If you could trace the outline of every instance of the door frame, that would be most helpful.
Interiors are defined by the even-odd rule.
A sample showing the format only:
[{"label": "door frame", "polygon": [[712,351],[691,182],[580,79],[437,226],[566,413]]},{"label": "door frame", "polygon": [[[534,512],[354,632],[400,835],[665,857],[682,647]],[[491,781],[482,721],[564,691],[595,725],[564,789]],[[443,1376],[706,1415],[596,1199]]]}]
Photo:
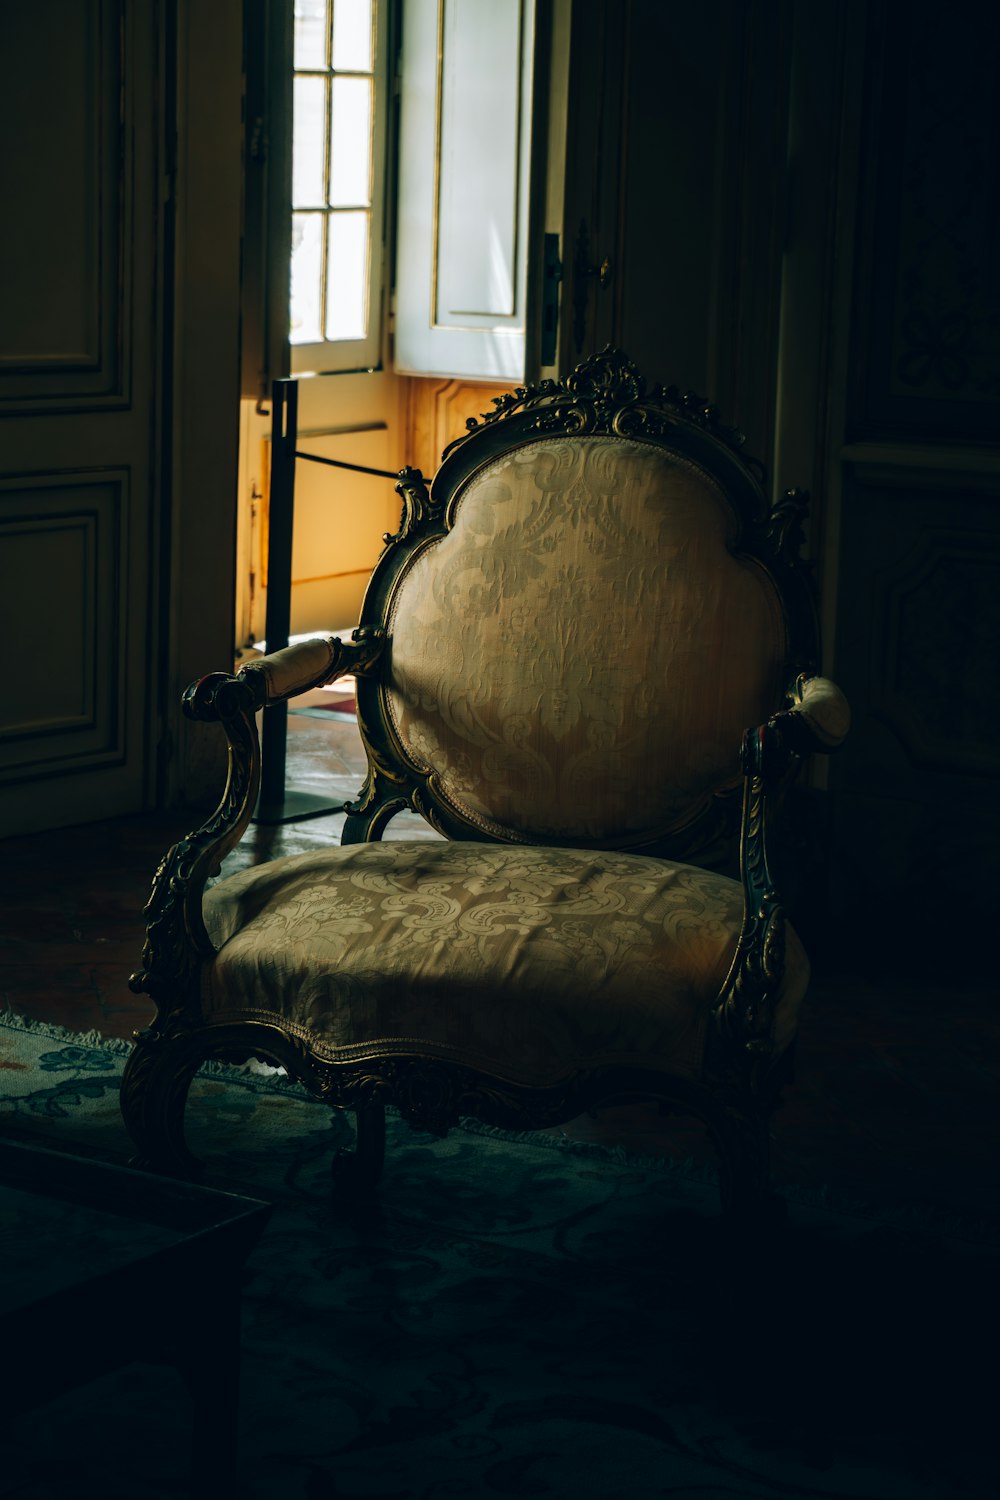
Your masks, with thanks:
[{"label": "door frame", "polygon": [[240,395],[243,160],[243,0],[216,0],[210,7],[196,0],[169,0],[163,75],[168,156],[164,184],[166,369],[162,407],[164,520],[161,535],[161,588],[158,690],[158,754],[154,771],[155,803],[205,805],[219,794],[225,748],[181,718],[180,697],[189,681],[212,670],[232,670],[234,639]]}]

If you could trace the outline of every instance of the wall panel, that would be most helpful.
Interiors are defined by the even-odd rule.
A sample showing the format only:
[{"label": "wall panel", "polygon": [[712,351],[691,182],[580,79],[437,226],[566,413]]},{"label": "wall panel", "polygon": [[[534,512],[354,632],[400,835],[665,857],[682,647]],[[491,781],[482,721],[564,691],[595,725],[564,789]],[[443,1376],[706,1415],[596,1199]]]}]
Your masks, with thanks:
[{"label": "wall panel", "polygon": [[166,632],[157,608],[161,578],[159,487],[162,362],[160,323],[163,219],[161,43],[158,8],[137,0],[47,0],[45,5],[0,6],[0,139],[18,144],[0,155],[0,194],[6,223],[0,247],[0,622],[7,660],[0,718],[0,835],[134,812],[155,796],[155,736],[151,719]]},{"label": "wall panel", "polygon": [[848,466],[842,500],[835,674],[851,701],[854,727],[844,751],[829,763],[836,810],[834,821],[835,914],[860,935],[887,936],[915,955],[931,933],[959,944],[963,959],[982,959],[993,920],[996,850],[1000,837],[1000,811],[996,794],[1000,768],[1000,712],[993,689],[1000,637],[1000,472],[956,473],[902,465]]},{"label": "wall panel", "polygon": [[[124,760],[122,630],[128,614],[125,518],[128,508],[127,474],[34,476],[30,484],[7,483],[0,490],[0,553],[4,586],[0,595],[0,634],[5,640],[25,639],[28,649],[10,652],[5,673],[5,693],[0,709],[0,782],[25,781],[66,771],[83,772],[101,769]],[[20,622],[35,622],[27,634]],[[44,594],[39,594],[39,580],[45,580]]]},{"label": "wall panel", "polygon": [[854,724],[843,750],[815,767],[812,786],[825,788],[831,859],[823,926],[838,954],[906,965],[989,963],[1000,821],[996,795],[1000,764],[995,680],[1000,564],[1000,309],[995,265],[999,115],[995,77],[1000,58],[1000,11],[964,1],[944,10],[925,0],[867,0],[795,9],[776,447],[779,483],[812,486],[827,667],[850,699]]},{"label": "wall panel", "polygon": [[909,435],[923,439],[996,440],[1000,385],[1000,284],[995,267],[1000,226],[1000,111],[996,81],[1000,67],[1000,8],[973,3],[942,7],[931,0],[894,0],[872,10],[866,126],[865,235],[860,243],[852,436]]},{"label": "wall panel", "polygon": [[77,409],[122,405],[128,398],[130,258],[123,257],[131,150],[122,74],[125,19],[122,5],[114,0],[47,0],[46,6],[6,6],[0,26],[6,63],[0,65],[0,139],[18,141],[18,150],[5,153],[2,181],[6,230],[0,238],[0,285],[13,291],[0,300],[0,411],[13,413],[67,406]]},{"label": "wall panel", "polygon": [[412,378],[406,384],[404,423],[404,450],[406,463],[421,470],[427,478],[433,478],[445,447],[464,433],[468,418],[478,418],[493,410],[493,398],[505,394],[511,387],[504,385],[488,386],[478,382]]}]

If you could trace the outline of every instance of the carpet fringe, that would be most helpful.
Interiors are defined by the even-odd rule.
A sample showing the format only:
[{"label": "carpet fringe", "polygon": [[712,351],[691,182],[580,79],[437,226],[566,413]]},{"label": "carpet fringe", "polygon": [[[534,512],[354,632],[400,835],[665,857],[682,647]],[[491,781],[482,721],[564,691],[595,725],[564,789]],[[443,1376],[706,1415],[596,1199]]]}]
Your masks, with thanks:
[{"label": "carpet fringe", "polygon": [[0,1025],[27,1033],[42,1036],[48,1039],[70,1045],[79,1045],[107,1051],[119,1056],[127,1056],[131,1049],[131,1042],[120,1038],[106,1037],[95,1029],[85,1032],[74,1032],[65,1027],[28,1017],[8,1008],[0,1013]]},{"label": "carpet fringe", "polygon": [[[30,1018],[9,1008],[0,1012],[0,1025],[69,1045],[85,1046],[124,1058],[132,1052],[132,1040],[105,1036],[95,1029],[85,1032],[75,1032],[63,1026]],[[196,1076],[218,1078],[248,1085],[257,1084],[308,1099],[312,1098],[301,1084],[292,1079],[281,1069],[268,1069],[265,1075],[257,1059],[251,1058],[242,1064],[224,1062],[208,1059],[201,1064]]]}]

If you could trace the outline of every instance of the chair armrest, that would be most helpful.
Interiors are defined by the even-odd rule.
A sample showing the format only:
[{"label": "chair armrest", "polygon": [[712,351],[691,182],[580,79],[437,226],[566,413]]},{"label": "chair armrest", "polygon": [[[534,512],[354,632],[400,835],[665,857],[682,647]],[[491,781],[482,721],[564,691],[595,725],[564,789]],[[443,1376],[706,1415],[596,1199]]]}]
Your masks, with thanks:
[{"label": "chair armrest", "polygon": [[830,752],[840,747],[849,732],[851,717],[848,701],[837,685],[828,678],[799,674],[791,693],[792,706],[773,717],[770,723],[776,730],[780,739],[792,753]]},{"label": "chair armrest", "polygon": [[[216,709],[217,690],[224,683],[243,683],[249,688],[255,709],[272,706],[323,685],[336,677],[344,675],[368,676],[381,657],[386,641],[385,631],[376,628],[360,627],[348,642],[336,637],[318,637],[289,646],[247,664],[234,677],[213,674],[191,685],[184,696],[184,711],[190,718],[209,720],[224,717]],[[204,692],[202,686],[211,684],[210,691]]]},{"label": "chair armrest", "polygon": [[386,640],[385,631],[372,627],[362,627],[355,631],[351,640],[344,641],[336,637],[319,637],[289,646],[244,666],[236,676],[251,683],[261,706],[270,706],[322,685],[339,676],[346,675],[364,676],[369,674],[381,656]]},{"label": "chair armrest", "polygon": [[192,720],[221,723],[229,744],[227,781],[220,802],[211,816],[198,828],[174,845],[159,864],[145,911],[147,926],[141,969],[128,980],[131,990],[176,1004],[180,994],[196,1004],[195,981],[200,962],[215,951],[204,924],[202,905],[206,881],[219,872],[223,859],[237,845],[252,817],[260,786],[260,746],[256,720],[256,710],[277,704],[348,672],[361,677],[375,671],[388,639],[382,629],[361,627],[348,642],[333,637],[313,639],[281,650],[245,666],[237,674],[213,673],[190,684],[182,699],[183,712]]},{"label": "chair armrest", "polygon": [[832,680],[799,675],[791,692],[792,705],[744,735],[742,758],[745,779],[740,846],[740,873],[744,896],[744,913],[740,939],[715,1012],[717,1042],[722,1041],[722,1059],[727,1049],[742,1052],[752,1060],[751,1089],[765,1088],[770,1066],[774,1014],[785,968],[785,911],[769,864],[767,834],[769,803],[782,790],[800,756],[814,750],[829,752],[840,747],[850,728],[850,711],[846,698]]}]

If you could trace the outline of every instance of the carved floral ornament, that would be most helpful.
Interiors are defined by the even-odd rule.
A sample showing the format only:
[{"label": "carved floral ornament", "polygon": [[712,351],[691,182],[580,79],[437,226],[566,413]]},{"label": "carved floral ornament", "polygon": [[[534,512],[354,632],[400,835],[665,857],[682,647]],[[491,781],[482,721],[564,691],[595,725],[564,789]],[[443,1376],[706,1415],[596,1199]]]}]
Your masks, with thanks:
[{"label": "carved floral ornament", "polygon": [[[475,432],[518,413],[536,414],[530,428],[542,432],[556,429],[577,433],[605,432],[634,437],[664,435],[677,418],[700,427],[735,451],[741,451],[746,437],[739,429],[721,423],[716,407],[694,392],[681,393],[677,386],[656,386],[647,399],[647,383],[635,365],[622,351],[610,346],[583,362],[563,380],[546,379],[494,398],[495,411],[467,419],[467,433],[448,446],[444,458],[457,449]],[[756,469],[755,461],[743,459]]]}]

